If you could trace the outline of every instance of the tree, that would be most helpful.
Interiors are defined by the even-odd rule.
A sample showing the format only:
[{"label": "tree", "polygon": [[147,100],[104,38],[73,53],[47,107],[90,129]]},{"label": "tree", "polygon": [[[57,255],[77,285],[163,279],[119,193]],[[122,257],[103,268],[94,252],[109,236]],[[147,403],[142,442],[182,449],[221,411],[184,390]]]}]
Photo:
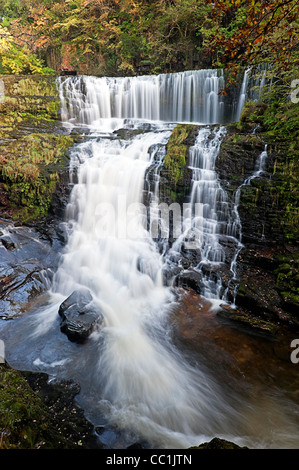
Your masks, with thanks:
[{"label": "tree", "polygon": [[217,54],[215,65],[226,65],[232,67],[239,65],[247,65],[266,62],[277,63],[283,68],[289,68],[298,60],[296,50],[298,43],[298,10],[299,0],[232,0],[228,1],[218,0],[207,0],[212,6],[211,16],[214,28],[209,47],[211,53]]},{"label": "tree", "polygon": [[51,69],[44,67],[43,63],[31,52],[26,47],[20,48],[15,44],[13,37],[7,29],[0,25],[0,70],[2,73],[23,74],[47,74],[54,73]]}]

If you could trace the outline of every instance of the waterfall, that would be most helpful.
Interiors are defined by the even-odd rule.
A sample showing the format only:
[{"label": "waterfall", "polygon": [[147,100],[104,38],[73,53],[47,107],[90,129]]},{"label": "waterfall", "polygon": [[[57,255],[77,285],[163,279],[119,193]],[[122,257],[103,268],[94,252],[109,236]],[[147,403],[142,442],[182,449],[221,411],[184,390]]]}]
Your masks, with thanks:
[{"label": "waterfall", "polygon": [[180,73],[121,78],[81,76],[77,77],[59,78],[59,85],[63,117],[69,122],[83,124],[97,123],[99,126],[101,120],[114,119],[129,119],[127,118],[172,122],[218,123],[223,121],[225,110],[225,104],[224,99],[220,92],[225,86],[225,82],[223,72],[215,70],[200,70]]},{"label": "waterfall", "polygon": [[260,100],[262,96],[267,79],[267,72],[270,68],[268,64],[264,65],[260,65],[254,68],[252,67],[247,68],[244,72],[243,78],[240,90],[237,109],[236,114],[236,118],[237,122],[240,119],[241,113],[245,103],[248,99],[256,102]]},{"label": "waterfall", "polygon": [[243,107],[245,103],[247,96],[248,89],[249,75],[251,68],[249,68],[245,70],[243,77],[242,86],[241,84],[240,94],[239,98],[237,111],[236,116],[236,120],[239,121]]},{"label": "waterfall", "polygon": [[175,242],[169,252],[169,258],[173,257],[175,253],[179,254],[184,249],[195,250],[201,259],[195,269],[202,274],[202,294],[209,299],[224,300],[223,293],[223,287],[221,279],[221,268],[228,262],[225,247],[227,238],[229,243],[236,242],[229,232],[229,226],[232,215],[229,211],[228,197],[226,192],[222,189],[215,170],[215,163],[226,129],[222,126],[212,129],[206,126],[199,130],[194,146],[190,148],[189,161],[189,167],[192,171],[192,186],[190,200],[189,219],[184,218],[185,229],[182,234]]},{"label": "waterfall", "polygon": [[[268,408],[268,396],[262,404],[255,400],[253,384],[239,379],[227,350],[218,347],[218,332],[214,331],[214,315],[209,305],[225,301],[227,292],[223,283],[223,273],[235,281],[237,255],[241,246],[242,234],[238,210],[240,187],[232,204],[217,177],[215,162],[226,131],[223,120],[226,104],[219,92],[224,85],[222,73],[208,70],[156,76],[123,78],[71,77],[57,79],[65,128],[82,127],[87,136],[71,150],[70,170],[72,189],[65,219],[62,224],[68,237],[46,298],[35,311],[19,317],[6,337],[6,354],[20,369],[47,372],[53,380],[57,377],[78,382],[80,386],[79,403],[94,426],[102,429],[100,444],[112,448],[125,448],[143,440],[152,448],[189,448],[218,436],[246,446],[275,445],[277,440],[287,445],[298,441],[296,428],[277,401]],[[192,173],[190,200],[184,212],[179,214],[179,232],[173,243],[161,248],[152,233],[144,200],[150,204],[153,225],[160,223],[158,210],[160,173],[169,137],[178,122],[191,122],[202,123],[189,154],[189,167]],[[194,270],[201,275],[202,294],[208,299],[206,312],[196,303],[196,315],[207,318],[209,334],[208,350],[214,349],[212,364],[197,350],[191,354],[173,342],[173,317],[177,322],[183,307],[176,290],[165,282],[165,271],[172,259],[182,255],[183,250],[195,253],[200,257]],[[85,342],[78,344],[71,341],[61,330],[60,305],[75,291],[89,292],[87,308],[102,319]],[[248,184],[263,171],[267,152],[265,147],[253,175],[243,183]],[[273,425],[273,412],[280,417]],[[160,224],[167,237],[167,225]],[[198,302],[198,297],[194,295],[191,302]],[[229,364],[222,369],[228,356]]]},{"label": "waterfall", "polygon": [[[145,172],[154,162],[161,146],[165,146],[172,130],[161,124],[156,124],[152,130],[137,134],[124,141],[112,135],[108,138],[96,135],[77,146],[72,152],[72,161],[80,160],[77,170],[78,182],[74,185],[67,211],[69,228],[69,239],[59,267],[55,274],[51,290],[53,305],[43,310],[37,319],[37,327],[30,335],[32,344],[56,326],[59,303],[75,290],[88,289],[92,297],[91,306],[103,314],[104,324],[99,331],[94,332],[88,347],[73,351],[73,356],[66,363],[64,358],[54,360],[57,368],[61,367],[63,371],[70,370],[82,381],[82,401],[97,424],[104,416],[110,426],[127,429],[150,441],[152,445],[173,448],[185,447],[203,441],[206,435],[225,434],[234,410],[232,404],[227,402],[219,386],[206,372],[188,363],[179,353],[170,341],[167,321],[174,299],[171,289],[164,285],[162,276],[164,261],[146,227],[142,202],[142,194]],[[37,367],[44,363],[43,350],[34,362]],[[55,349],[55,354],[59,356],[63,351]],[[220,142],[220,132],[215,139]],[[212,206],[210,217],[213,221]],[[202,140],[208,141],[206,134]],[[234,426],[238,420],[236,416]]]}]

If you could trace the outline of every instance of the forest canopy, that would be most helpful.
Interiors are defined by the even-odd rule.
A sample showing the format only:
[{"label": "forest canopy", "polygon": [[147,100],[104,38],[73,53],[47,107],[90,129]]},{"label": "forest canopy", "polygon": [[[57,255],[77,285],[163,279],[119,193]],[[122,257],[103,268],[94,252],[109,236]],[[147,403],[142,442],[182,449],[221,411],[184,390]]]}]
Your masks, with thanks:
[{"label": "forest canopy", "polygon": [[0,73],[49,73],[50,69],[57,73],[63,70],[76,70],[80,73],[99,75],[134,75],[140,73],[161,73],[211,67],[224,67],[234,69],[241,66],[265,63],[269,63],[286,71],[298,67],[298,14],[299,0],[153,0],[34,0],[0,0]]}]

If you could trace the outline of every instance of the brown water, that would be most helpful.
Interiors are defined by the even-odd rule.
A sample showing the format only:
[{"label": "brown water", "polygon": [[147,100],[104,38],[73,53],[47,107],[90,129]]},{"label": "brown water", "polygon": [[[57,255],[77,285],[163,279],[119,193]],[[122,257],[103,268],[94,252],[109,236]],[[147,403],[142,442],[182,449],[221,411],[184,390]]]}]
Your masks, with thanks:
[{"label": "brown water", "polygon": [[[174,340],[180,348],[187,352],[190,360],[205,366],[222,385],[225,394],[232,394],[244,399],[245,406],[240,408],[249,429],[251,429],[257,441],[256,445],[263,447],[286,447],[298,447],[299,419],[299,364],[293,364],[290,357],[292,350],[290,344],[297,334],[282,326],[276,334],[265,333],[237,322],[225,319],[218,315],[209,303],[194,292],[182,292],[178,309],[174,313],[172,319]],[[236,400],[236,413],[240,403]],[[282,434],[276,441],[275,434]],[[270,442],[274,436],[274,442]]]}]

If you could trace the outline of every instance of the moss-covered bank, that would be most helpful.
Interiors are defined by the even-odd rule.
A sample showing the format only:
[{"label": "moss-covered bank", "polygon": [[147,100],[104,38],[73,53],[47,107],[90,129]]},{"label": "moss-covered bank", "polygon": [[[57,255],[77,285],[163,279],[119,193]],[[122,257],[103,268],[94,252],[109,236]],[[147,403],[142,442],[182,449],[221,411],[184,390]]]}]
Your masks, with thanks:
[{"label": "moss-covered bank", "polygon": [[50,206],[52,197],[59,181],[61,171],[67,166],[68,150],[74,143],[74,137],[65,134],[61,126],[59,118],[60,100],[56,87],[55,76],[17,76],[1,75],[0,79],[4,82],[4,100],[0,105],[0,208],[3,216],[15,218],[22,222],[46,216]]},{"label": "moss-covered bank", "polygon": [[96,439],[93,432],[93,426],[84,418],[83,413],[74,402],[75,395],[80,391],[76,384],[66,381],[55,384],[48,383],[48,378],[45,374],[23,373],[13,370],[6,364],[0,364],[0,449],[78,449],[84,447],[96,447]]},{"label": "moss-covered bank", "polygon": [[[5,365],[1,365],[0,370],[0,429],[1,433],[0,448],[4,449],[13,448],[34,448],[43,447],[48,439],[49,425],[49,421],[46,410],[39,397],[34,394],[21,374],[11,369]],[[58,440],[55,439],[58,445]]]},{"label": "moss-covered bank", "polygon": [[30,117],[37,119],[43,119],[47,120],[56,119],[60,108],[60,103],[59,96],[56,89],[56,77],[51,75],[47,76],[34,75],[30,76],[26,75],[0,75],[0,79],[4,86],[4,99],[0,104],[1,128],[5,127],[13,127]]}]

